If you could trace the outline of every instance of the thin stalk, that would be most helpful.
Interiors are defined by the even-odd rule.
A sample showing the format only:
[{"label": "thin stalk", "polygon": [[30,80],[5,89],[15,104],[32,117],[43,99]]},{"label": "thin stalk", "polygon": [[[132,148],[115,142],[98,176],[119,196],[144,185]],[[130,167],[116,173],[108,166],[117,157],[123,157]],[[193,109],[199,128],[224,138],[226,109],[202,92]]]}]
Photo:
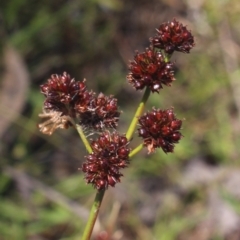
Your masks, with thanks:
[{"label": "thin stalk", "polygon": [[82,141],[83,141],[83,143],[85,146],[88,152],[88,153],[92,153],[92,149],[89,143],[89,142],[86,137],[81,126],[77,124],[75,125],[78,132]]},{"label": "thin stalk", "polygon": [[169,62],[170,58],[171,58],[171,54],[169,54],[165,53],[164,56],[164,61],[165,63]]},{"label": "thin stalk", "polygon": [[82,237],[81,240],[90,240],[91,235],[97,218],[101,204],[102,200],[104,196],[105,190],[100,190],[102,191],[98,191],[95,197],[95,199],[91,209],[87,224],[86,226]]},{"label": "thin stalk", "polygon": [[[92,207],[90,213],[86,226],[84,230],[83,236],[82,236],[81,240],[89,240],[92,234],[93,229],[98,215],[102,200],[104,196],[105,190],[100,190],[102,191],[97,191]],[[76,123],[76,128],[89,154],[92,153],[92,149],[89,142],[86,137],[81,126],[77,124]]]},{"label": "thin stalk", "polygon": [[138,118],[141,116],[144,109],[146,103],[149,97],[150,93],[150,89],[148,88],[146,88],[146,89],[143,96],[141,101],[132,120],[132,121],[126,134],[127,139],[129,140],[131,139],[136,127],[136,126],[138,122]]},{"label": "thin stalk", "polygon": [[140,151],[141,151],[144,146],[145,145],[141,144],[139,145],[130,152],[129,157],[130,159],[132,157]]}]

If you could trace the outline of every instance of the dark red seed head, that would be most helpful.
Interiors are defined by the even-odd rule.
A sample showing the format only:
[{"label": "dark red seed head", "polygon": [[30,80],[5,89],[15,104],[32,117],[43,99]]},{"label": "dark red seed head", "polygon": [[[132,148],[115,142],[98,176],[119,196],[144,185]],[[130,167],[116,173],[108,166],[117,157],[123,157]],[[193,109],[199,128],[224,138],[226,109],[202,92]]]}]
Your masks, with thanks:
[{"label": "dark red seed head", "polygon": [[85,178],[87,183],[91,183],[94,187],[100,190],[108,188],[108,186],[115,186],[116,182],[120,182],[120,178],[122,175],[120,172],[121,169],[127,167],[129,163],[128,157],[130,150],[128,146],[129,142],[128,142],[126,137],[121,135],[116,132],[112,133],[108,132],[103,132],[97,140],[91,142],[93,153],[92,153],[86,157],[86,162],[82,166],[82,170],[85,174]]},{"label": "dark red seed head", "polygon": [[189,53],[195,44],[194,42],[194,38],[190,31],[181,23],[179,22],[175,19],[172,20],[172,21],[161,24],[157,30],[157,34],[154,38],[150,38],[151,43],[154,48],[158,48],[164,50],[166,53],[171,54],[175,51],[177,51],[185,53]]},{"label": "dark red seed head", "polygon": [[52,110],[56,111],[61,112],[65,115],[72,117],[76,117],[75,106],[80,100],[81,102],[86,91],[85,81],[80,82],[70,77],[70,75],[65,72],[61,75],[53,74],[50,79],[48,79],[47,83],[44,84],[40,86],[41,92],[42,93],[43,93],[46,98],[44,102],[44,109],[48,110]]},{"label": "dark red seed head", "polygon": [[174,75],[173,68],[173,64],[170,62],[165,62],[163,56],[160,52],[156,52],[154,49],[150,48],[145,51],[146,52],[136,54],[134,60],[130,62],[129,67],[129,73],[127,77],[128,82],[137,90],[140,90],[148,86],[152,92],[159,92],[163,85],[170,86],[173,81],[175,80]]},{"label": "dark red seed head", "polygon": [[172,109],[164,110],[154,109],[150,112],[146,113],[141,117],[139,119],[139,125],[138,132],[140,137],[143,138],[144,144],[148,149],[149,153],[153,152],[156,148],[161,148],[165,152],[173,152],[174,147],[174,143],[178,143],[182,136],[180,132],[182,121],[177,119],[174,114]]},{"label": "dark red seed head", "polygon": [[120,111],[118,110],[117,101],[112,95],[110,96],[106,96],[102,93],[100,93],[97,97],[93,95],[85,106],[85,108],[82,108],[82,104],[80,104],[80,107],[76,106],[76,109],[79,114],[80,118],[80,124],[83,125],[88,128],[95,130],[102,130],[106,128],[115,128],[117,127],[120,114]]}]

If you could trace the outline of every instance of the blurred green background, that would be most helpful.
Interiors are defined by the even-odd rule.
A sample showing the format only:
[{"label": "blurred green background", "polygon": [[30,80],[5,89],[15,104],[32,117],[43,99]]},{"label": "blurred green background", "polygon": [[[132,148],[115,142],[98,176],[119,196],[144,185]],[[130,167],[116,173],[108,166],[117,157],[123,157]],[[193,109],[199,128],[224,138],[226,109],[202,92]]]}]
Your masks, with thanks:
[{"label": "blurred green background", "polygon": [[148,37],[155,35],[155,29],[163,22],[176,18],[189,28],[195,37],[196,47],[188,54],[175,53],[172,58],[176,65],[176,80],[171,88],[166,87],[158,94],[152,95],[148,103],[148,107],[174,108],[178,118],[185,118],[182,132],[184,137],[177,146],[174,154],[164,154],[160,149],[154,155],[147,155],[146,149],[136,156],[128,169],[124,169],[124,177],[121,184],[108,190],[105,196],[92,240],[144,240],[148,239],[165,240],[240,240],[240,70],[239,66],[240,52],[240,2],[236,0],[205,1],[201,0],[165,0],[161,1],[125,0],[53,0],[49,1],[11,0],[0,0],[0,6],[0,161],[0,240],[71,240],[80,239],[88,213],[95,195],[95,190],[84,182],[82,173],[78,170],[87,153],[74,130],[59,130],[49,137],[39,133],[37,126],[44,98],[39,91],[39,85],[44,83],[54,73],[61,74],[66,71],[77,80],[87,79],[87,86],[95,91],[116,95],[120,107],[123,111],[120,122],[119,131],[125,133],[142,94],[141,92],[136,93],[126,81],[128,61],[133,58],[135,50],[143,51],[148,45]]}]

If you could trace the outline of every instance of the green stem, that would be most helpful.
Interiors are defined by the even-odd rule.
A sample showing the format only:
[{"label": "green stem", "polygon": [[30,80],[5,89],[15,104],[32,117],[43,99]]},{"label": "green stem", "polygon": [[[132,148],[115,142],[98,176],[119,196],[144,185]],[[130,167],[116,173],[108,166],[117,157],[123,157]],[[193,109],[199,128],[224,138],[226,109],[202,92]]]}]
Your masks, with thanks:
[{"label": "green stem", "polygon": [[86,137],[81,126],[77,124],[75,125],[78,132],[83,142],[83,143],[85,146],[88,152],[88,153],[92,153],[92,149],[89,143],[89,142]]},{"label": "green stem", "polygon": [[[94,202],[92,206],[88,220],[81,240],[89,240],[91,236],[96,220],[98,215],[102,200],[104,196],[105,190],[100,190],[102,191],[97,191]],[[76,123],[76,128],[89,154],[92,153],[92,149],[85,135],[81,126],[77,124]]]},{"label": "green stem", "polygon": [[144,109],[145,104],[149,97],[150,93],[150,89],[148,88],[146,88],[146,89],[143,96],[141,101],[132,120],[132,121],[126,134],[127,139],[129,140],[131,139],[133,134],[135,130],[135,128],[138,122],[138,118],[141,116]]},{"label": "green stem", "polygon": [[141,150],[143,150],[141,149],[145,146],[142,144],[139,145],[130,152],[129,157],[130,158],[134,156],[136,154]]},{"label": "green stem", "polygon": [[81,240],[89,240],[91,236],[98,214],[101,204],[102,200],[104,196],[105,190],[102,190],[97,192],[94,202],[91,209],[88,221],[86,226],[82,237]]},{"label": "green stem", "polygon": [[165,63],[169,62],[170,58],[171,58],[171,54],[167,54],[167,52],[164,56],[164,59]]}]

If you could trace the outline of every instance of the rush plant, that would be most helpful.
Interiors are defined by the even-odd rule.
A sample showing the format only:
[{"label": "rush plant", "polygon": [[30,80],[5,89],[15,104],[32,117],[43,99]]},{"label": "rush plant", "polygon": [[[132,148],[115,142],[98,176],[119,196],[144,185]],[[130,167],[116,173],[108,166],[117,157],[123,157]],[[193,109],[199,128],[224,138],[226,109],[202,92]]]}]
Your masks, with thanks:
[{"label": "rush plant", "polygon": [[[86,80],[81,81],[77,81],[65,72],[61,75],[53,74],[45,84],[41,85],[41,93],[46,97],[43,106],[43,112],[39,116],[46,120],[39,125],[40,132],[50,135],[58,128],[65,129],[72,127],[76,129],[79,135],[88,152],[85,161],[79,169],[84,173],[85,179],[87,184],[91,184],[96,190],[96,195],[82,239],[83,240],[90,239],[91,235],[101,204],[104,194],[108,187],[113,187],[121,181],[122,173],[122,169],[128,167],[134,155],[146,147],[149,154],[154,153],[157,148],[161,148],[166,153],[173,152],[175,145],[182,137],[181,131],[182,121],[177,118],[172,108],[163,110],[155,108],[144,113],[144,107],[150,95],[156,93],[160,94],[164,86],[171,86],[175,80],[174,73],[174,64],[170,59],[175,50],[184,53],[189,53],[194,45],[194,38],[188,29],[175,19],[162,24],[156,29],[156,35],[149,39],[149,45],[143,53],[136,52],[133,60],[129,64],[129,72],[126,78],[129,83],[136,91],[140,91],[144,90],[143,96],[137,108],[126,134],[121,133],[117,131],[118,122],[121,112],[117,104],[117,100],[113,95],[107,96],[102,93],[97,94],[91,90],[87,89]],[[131,140],[136,135],[142,139],[142,143],[138,147],[130,146]],[[89,141],[85,134],[85,129],[92,134],[95,138]]]}]

